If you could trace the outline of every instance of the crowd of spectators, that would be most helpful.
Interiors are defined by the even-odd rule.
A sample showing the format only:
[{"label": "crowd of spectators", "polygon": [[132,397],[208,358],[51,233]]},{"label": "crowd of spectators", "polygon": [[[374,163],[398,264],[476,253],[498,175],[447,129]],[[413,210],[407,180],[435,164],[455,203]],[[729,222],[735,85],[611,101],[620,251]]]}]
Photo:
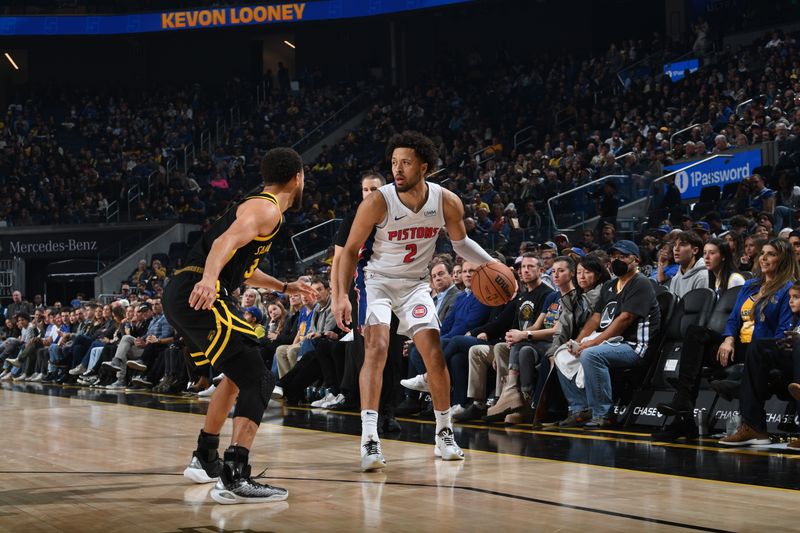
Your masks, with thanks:
[{"label": "crowd of spectators", "polygon": [[[556,58],[531,65],[501,61],[488,64],[473,56],[464,70],[452,69],[388,96],[378,93],[362,124],[308,165],[304,208],[287,215],[288,234],[327,220],[346,217],[358,202],[354,186],[365,171],[381,171],[386,138],[398,131],[414,128],[431,136],[439,148],[441,172],[433,177],[463,198],[468,234],[517,270],[521,291],[508,305],[491,309],[479,304],[469,290],[475,265],[462,263],[443,240],[431,269],[431,288],[443,326],[443,349],[452,378],[454,418],[514,424],[533,422],[552,365],[569,409],[558,425],[603,428],[614,424],[619,393],[613,389],[608,369],[645,367],[664,334],[659,293],[680,301],[699,289],[710,289],[719,300],[729,291],[739,292],[723,333],[695,328],[683,349],[675,399],[658,407],[676,421],[656,438],[671,439],[694,436],[692,415],[702,368],[744,364],[743,379],[717,379],[720,394],[739,396],[744,423],[721,441],[726,445],[768,444],[763,405],[770,392],[766,378],[771,367],[779,367],[793,382],[800,380],[797,343],[800,269],[800,188],[796,184],[800,130],[800,60],[795,38],[775,32],[736,53],[722,51],[707,59],[707,65],[675,84],[658,75],[631,78],[623,87],[616,75],[619,69],[665,43],[627,42],[594,59]],[[164,210],[199,222],[237,198],[251,183],[253,167],[264,147],[292,142],[353,94],[318,89],[300,97],[276,88],[266,105],[247,113],[213,154],[201,153],[187,175],[162,173],[165,159],[194,138],[218,113],[195,91],[166,94],[157,106],[142,106],[113,98],[84,97],[75,108],[73,130],[95,145],[72,155],[55,141],[54,127],[35,106],[13,106],[2,131],[5,185],[12,224],[22,216],[65,217],[81,199],[94,198],[91,207],[153,174]],[[214,393],[214,370],[195,366],[161,313],[159,297],[174,265],[142,262],[132,274],[121,297],[106,305],[78,300],[60,308],[26,304],[18,293],[7,309],[2,380],[80,384],[120,391],[152,388],[160,392]],[[263,359],[274,371],[286,400],[326,408],[352,408],[358,401],[357,352],[330,319],[330,288],[323,269],[304,279],[316,289],[316,300],[242,288],[241,315],[261,333]],[[775,140],[780,159],[775,167],[759,169],[741,182],[733,195],[701,210],[683,207],[674,182],[656,194],[649,232],[622,239],[616,221],[619,204],[649,193],[649,182],[677,160]],[[383,429],[396,429],[392,415],[427,412],[425,370],[412,344],[404,346],[398,358],[408,393],[400,393],[400,379],[390,382]],[[604,183],[593,199],[576,196],[559,203],[560,213],[598,214],[599,222],[579,234],[552,232],[543,213],[545,199],[611,173],[628,177]],[[63,196],[62,209],[46,215],[35,201],[41,193]],[[514,133],[530,124],[538,134],[514,147]],[[575,119],[558,124],[539,118],[546,108]],[[162,216],[145,197],[135,217]],[[65,180],[76,170],[83,191],[72,196]],[[698,123],[673,143],[672,133]],[[736,113],[739,101],[755,99]]]}]

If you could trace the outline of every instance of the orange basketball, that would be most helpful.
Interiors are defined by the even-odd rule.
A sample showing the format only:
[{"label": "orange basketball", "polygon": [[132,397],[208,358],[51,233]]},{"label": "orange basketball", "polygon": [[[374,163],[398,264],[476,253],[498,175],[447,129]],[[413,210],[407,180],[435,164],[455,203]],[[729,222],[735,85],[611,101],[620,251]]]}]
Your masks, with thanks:
[{"label": "orange basketball", "polygon": [[480,265],[475,271],[472,278],[471,289],[476,298],[482,303],[492,307],[505,304],[512,299],[516,290],[516,282],[515,277],[511,269],[500,262],[494,261]]}]

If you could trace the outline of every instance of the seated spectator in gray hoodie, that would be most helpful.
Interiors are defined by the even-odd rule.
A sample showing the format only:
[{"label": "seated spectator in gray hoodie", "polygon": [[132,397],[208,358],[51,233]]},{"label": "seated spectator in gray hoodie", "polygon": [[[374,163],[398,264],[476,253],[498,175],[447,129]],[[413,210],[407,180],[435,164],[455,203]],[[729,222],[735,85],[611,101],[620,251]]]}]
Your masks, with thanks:
[{"label": "seated spectator in gray hoodie", "polygon": [[677,272],[670,281],[669,292],[675,295],[678,299],[683,298],[685,294],[696,288],[708,288],[708,273],[702,256],[703,250],[703,241],[694,231],[679,233],[673,246],[674,260],[679,267]]}]

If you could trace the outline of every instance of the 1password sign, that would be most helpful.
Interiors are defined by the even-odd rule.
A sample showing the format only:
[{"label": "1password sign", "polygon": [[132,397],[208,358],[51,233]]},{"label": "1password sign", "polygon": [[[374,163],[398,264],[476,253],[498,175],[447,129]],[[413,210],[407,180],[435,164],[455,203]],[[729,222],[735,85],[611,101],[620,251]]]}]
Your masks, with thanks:
[{"label": "1password sign", "polygon": [[[738,182],[752,175],[755,169],[761,166],[762,162],[761,148],[737,152],[731,152],[729,158],[716,158],[686,170],[677,172],[675,176],[675,183],[684,201],[698,198],[703,187],[714,186],[724,187],[727,183]],[[688,161],[664,167],[668,172],[682,169],[697,161]]]}]

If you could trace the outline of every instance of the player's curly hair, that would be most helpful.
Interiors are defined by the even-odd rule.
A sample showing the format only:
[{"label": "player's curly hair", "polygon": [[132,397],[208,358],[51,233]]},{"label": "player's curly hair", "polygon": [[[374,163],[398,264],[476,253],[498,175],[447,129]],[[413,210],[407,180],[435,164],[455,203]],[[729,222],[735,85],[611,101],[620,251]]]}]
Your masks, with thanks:
[{"label": "player's curly hair", "polygon": [[261,162],[261,175],[265,184],[279,185],[286,184],[300,172],[303,168],[303,163],[299,154],[291,148],[280,147],[269,150],[264,156]]},{"label": "player's curly hair", "polygon": [[423,163],[427,163],[428,167],[427,172],[429,174],[435,171],[438,159],[438,155],[437,150],[432,140],[426,136],[416,131],[405,131],[402,133],[393,135],[389,140],[386,151],[386,158],[390,161],[393,153],[396,148],[406,148],[413,149],[416,155]]}]

